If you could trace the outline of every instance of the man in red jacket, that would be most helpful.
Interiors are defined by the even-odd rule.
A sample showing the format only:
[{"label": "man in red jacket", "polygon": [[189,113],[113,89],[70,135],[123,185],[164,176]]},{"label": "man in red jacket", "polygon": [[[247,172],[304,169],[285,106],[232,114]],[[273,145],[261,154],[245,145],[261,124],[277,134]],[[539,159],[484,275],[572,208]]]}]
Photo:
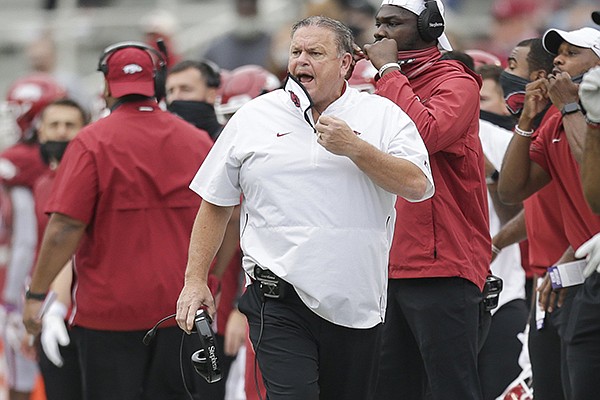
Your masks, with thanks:
[{"label": "man in red jacket", "polygon": [[482,339],[478,333],[482,311],[482,294],[491,256],[483,153],[478,135],[480,78],[457,61],[441,59],[437,44],[447,50],[452,50],[444,34],[443,5],[441,1],[405,0],[384,0],[376,16],[375,44],[365,46],[365,52],[378,71],[377,93],[390,99],[400,106],[416,124],[428,150],[437,191],[431,199],[417,204],[398,199],[396,206],[398,222],[390,255],[388,298],[379,380],[376,399],[391,399],[402,393],[403,399],[423,399],[428,386],[433,399],[482,399],[477,369],[478,345]]},{"label": "man in red jacket", "polygon": [[173,324],[165,323],[149,347],[142,342],[148,329],[174,309],[183,276],[190,233],[199,201],[188,188],[194,169],[203,162],[213,144],[207,132],[199,130],[177,117],[160,109],[156,100],[161,90],[164,60],[141,42],[123,42],[107,48],[100,58],[99,67],[105,78],[104,96],[112,114],[83,128],[69,144],[56,175],[52,192],[44,211],[51,213],[29,288],[25,293],[24,323],[30,334],[37,334],[41,328],[39,315],[51,282],[71,257],[76,281],[72,295],[71,337],[79,353],[84,395],[88,400],[184,398],[201,395],[195,380],[201,379],[187,362],[180,365],[182,357],[186,359],[200,346],[198,334],[182,340],[181,331]]}]

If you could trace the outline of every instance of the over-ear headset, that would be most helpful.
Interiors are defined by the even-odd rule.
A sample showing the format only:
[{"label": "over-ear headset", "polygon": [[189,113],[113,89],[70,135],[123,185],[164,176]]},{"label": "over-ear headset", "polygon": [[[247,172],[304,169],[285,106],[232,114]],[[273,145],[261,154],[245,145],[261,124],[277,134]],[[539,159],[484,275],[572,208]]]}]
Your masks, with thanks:
[{"label": "over-ear headset", "polygon": [[205,78],[206,84],[209,87],[214,88],[218,88],[221,83],[221,71],[218,65],[212,61],[205,59],[201,59],[203,60],[198,61],[199,66],[202,73]]},{"label": "over-ear headset", "polygon": [[155,97],[159,102],[165,95],[165,85],[167,65],[165,57],[162,53],[151,47],[143,43],[134,41],[127,41],[114,44],[105,48],[99,60],[97,71],[102,71],[105,76],[108,74],[108,59],[114,52],[126,48],[137,48],[146,51],[152,59],[154,68],[153,73],[154,79]]},{"label": "over-ear headset", "polygon": [[213,383],[219,381],[222,376],[217,355],[216,341],[211,326],[211,319],[203,310],[199,310],[196,315],[194,322],[201,342],[201,348],[192,354],[191,360],[195,370],[200,375],[209,383]]},{"label": "over-ear headset", "polygon": [[417,24],[418,31],[422,39],[426,42],[432,42],[442,35],[445,26],[443,17],[435,0],[425,1],[425,9],[418,15]]},{"label": "over-ear headset", "polygon": [[[195,329],[199,336],[201,348],[193,353],[191,357],[191,361],[196,372],[201,376],[209,383],[213,383],[221,380],[222,375],[217,354],[216,339],[213,331],[211,327],[212,322],[210,317],[204,310],[200,309],[196,313],[194,321]],[[172,314],[157,322],[154,327],[147,332],[142,340],[145,345],[149,345],[156,334],[159,326],[167,320],[176,316],[176,314]]]}]

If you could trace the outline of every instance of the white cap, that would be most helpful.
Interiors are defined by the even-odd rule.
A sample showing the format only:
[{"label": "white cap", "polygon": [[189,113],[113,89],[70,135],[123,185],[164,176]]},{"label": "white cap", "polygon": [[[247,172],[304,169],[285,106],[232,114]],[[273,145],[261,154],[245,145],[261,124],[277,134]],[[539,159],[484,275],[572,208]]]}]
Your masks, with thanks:
[{"label": "white cap", "polygon": [[550,29],[544,33],[542,41],[544,48],[550,53],[556,55],[561,44],[564,41],[574,46],[590,49],[600,58],[600,30],[592,28],[586,27],[569,32],[557,29]]},{"label": "white cap", "polygon": [[[380,6],[387,5],[392,5],[404,8],[409,11],[419,16],[421,12],[426,9],[425,0],[383,0]],[[445,51],[453,51],[452,47],[446,35],[443,33],[438,39],[439,44]],[[437,4],[439,10],[443,17],[445,17],[444,6],[441,0],[435,0]]]}]

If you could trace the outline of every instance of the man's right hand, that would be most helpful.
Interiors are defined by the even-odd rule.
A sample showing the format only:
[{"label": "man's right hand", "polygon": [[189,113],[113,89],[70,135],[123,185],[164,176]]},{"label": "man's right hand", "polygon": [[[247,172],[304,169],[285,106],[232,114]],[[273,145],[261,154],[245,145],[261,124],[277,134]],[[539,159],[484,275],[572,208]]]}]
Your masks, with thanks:
[{"label": "man's right hand", "polygon": [[206,308],[208,314],[213,320],[216,313],[216,309],[214,299],[207,283],[200,280],[186,280],[184,287],[181,292],[177,304],[176,321],[181,329],[190,334],[194,326],[194,321],[197,310],[201,308]]},{"label": "man's right hand", "polygon": [[540,293],[539,302],[541,309],[547,312],[553,312],[555,308],[559,308],[563,305],[565,296],[568,289],[566,288],[555,290],[553,290],[550,279],[549,274],[545,274],[542,284],[536,289]]},{"label": "man's right hand", "polygon": [[545,78],[541,78],[526,85],[526,89],[523,112],[521,118],[525,118],[532,120],[541,112],[542,112],[549,103],[548,90],[549,81]]}]

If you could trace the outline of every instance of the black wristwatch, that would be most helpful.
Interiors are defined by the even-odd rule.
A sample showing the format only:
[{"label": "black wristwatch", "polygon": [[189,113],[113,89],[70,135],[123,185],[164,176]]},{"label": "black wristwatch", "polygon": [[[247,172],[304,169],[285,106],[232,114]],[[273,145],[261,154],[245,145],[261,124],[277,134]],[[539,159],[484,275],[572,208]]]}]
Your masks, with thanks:
[{"label": "black wristwatch", "polygon": [[581,107],[579,103],[573,102],[575,103],[568,103],[564,105],[561,111],[562,116],[580,111],[581,111]]},{"label": "black wristwatch", "polygon": [[25,299],[29,300],[30,299],[39,301],[43,301],[46,299],[47,295],[47,293],[37,293],[31,292],[29,288],[27,288],[25,294]]},{"label": "black wristwatch", "polygon": [[492,174],[490,176],[486,177],[486,183],[489,184],[494,184],[498,182],[499,178],[499,172],[498,170],[494,170]]}]

